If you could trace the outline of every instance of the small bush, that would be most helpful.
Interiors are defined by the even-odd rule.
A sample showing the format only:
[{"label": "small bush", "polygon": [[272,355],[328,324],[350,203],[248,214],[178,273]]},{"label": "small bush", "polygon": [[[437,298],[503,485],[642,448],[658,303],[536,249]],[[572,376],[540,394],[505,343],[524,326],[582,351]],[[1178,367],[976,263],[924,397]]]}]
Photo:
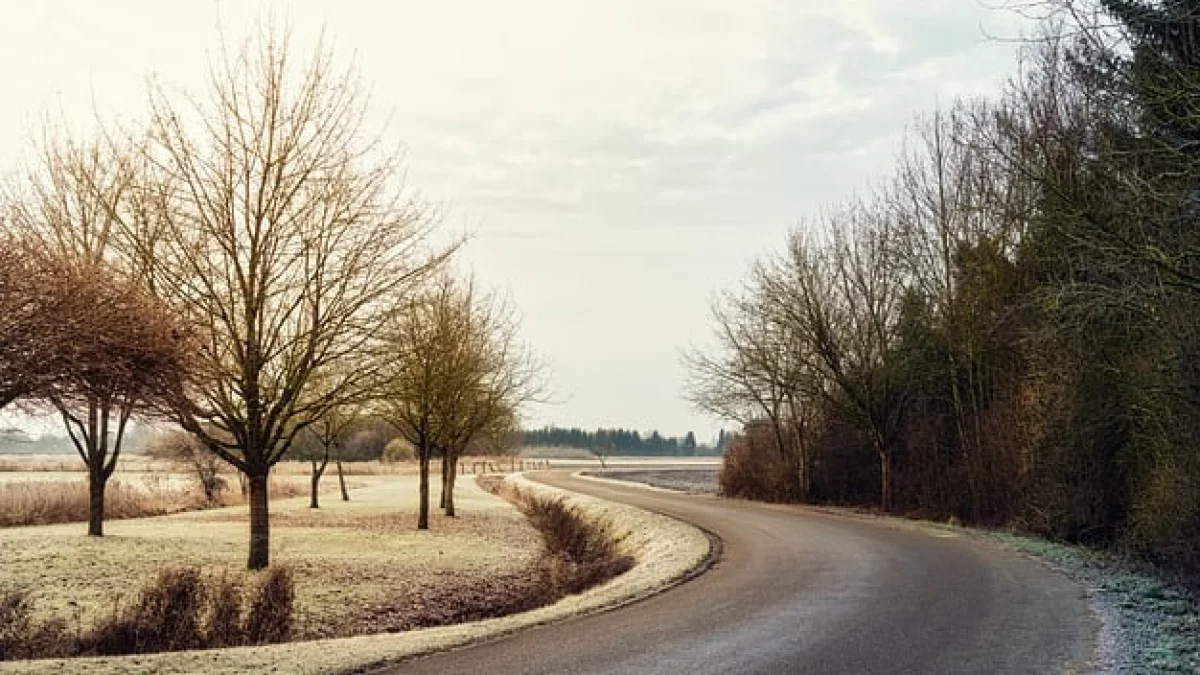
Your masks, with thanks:
[{"label": "small bush", "polygon": [[277,566],[269,569],[255,590],[242,631],[247,644],[265,644],[285,641],[291,636],[293,624],[294,595],[292,575],[288,568]]},{"label": "small bush", "polygon": [[723,454],[722,465],[718,475],[719,492],[723,496],[775,502],[790,502],[801,501],[798,467],[792,462],[783,460],[771,444],[748,436],[737,436]]},{"label": "small bush", "polygon": [[63,621],[55,618],[42,623],[34,619],[28,592],[24,590],[11,590],[0,594],[0,661],[42,657],[70,656],[75,650],[74,640]]},{"label": "small bush", "polygon": [[414,446],[401,438],[396,438],[387,443],[383,450],[382,461],[386,463],[408,462],[414,460],[416,456]]},{"label": "small bush", "polygon": [[222,577],[211,582],[209,593],[209,604],[206,620],[207,631],[206,640],[207,646],[216,648],[241,645],[243,639],[242,622],[242,588],[237,582],[226,577]]},{"label": "small bush", "polygon": [[267,571],[248,597],[239,584],[225,577],[206,578],[193,568],[169,568],[161,571],[155,579],[143,589],[132,603],[116,606],[111,614],[98,620],[90,630],[74,636],[67,630],[65,622],[55,619],[40,623],[32,619],[32,607],[26,591],[0,592],[0,660],[95,655],[119,655],[283,642],[292,636],[294,605],[293,579],[288,568],[276,566]]},{"label": "small bush", "polygon": [[90,653],[108,655],[191,649],[203,646],[203,637],[200,631],[200,615],[205,602],[206,589],[198,571],[193,568],[174,568],[161,571],[153,583],[144,588],[135,604],[118,608],[114,613],[97,624],[86,640],[85,650]]}]

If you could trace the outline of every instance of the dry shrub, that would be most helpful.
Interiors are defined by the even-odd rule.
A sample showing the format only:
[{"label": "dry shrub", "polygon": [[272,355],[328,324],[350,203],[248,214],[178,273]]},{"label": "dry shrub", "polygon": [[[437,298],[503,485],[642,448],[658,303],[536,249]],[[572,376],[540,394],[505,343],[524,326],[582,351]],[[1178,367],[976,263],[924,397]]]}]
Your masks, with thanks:
[{"label": "dry shrub", "polygon": [[205,578],[196,568],[170,568],[162,570],[152,582],[145,586],[132,603],[116,605],[111,614],[98,620],[92,628],[77,635],[70,633],[59,618],[37,623],[27,592],[20,590],[0,593],[0,660],[95,655],[120,655],[283,642],[292,636],[294,601],[292,574],[286,567],[276,566],[266,572],[250,594],[246,594],[238,583],[225,577]]},{"label": "dry shrub", "polygon": [[46,658],[71,655],[75,650],[74,637],[67,629],[64,621],[57,618],[42,622],[34,619],[28,592],[24,590],[14,590],[0,593],[0,661],[42,657]]},{"label": "dry shrub", "polygon": [[207,633],[207,646],[215,648],[241,645],[243,640],[242,621],[242,587],[237,581],[224,576],[210,581],[208,610],[206,619]]},{"label": "dry shrub", "polygon": [[487,476],[476,479],[482,488],[511,501],[529,518],[531,523],[542,535],[549,555],[543,562],[542,573],[546,581],[546,603],[551,602],[565,595],[578,593],[602,583],[631,569],[634,562],[633,558],[619,551],[620,538],[609,524],[587,519],[577,508],[568,505],[561,499],[541,498],[520,490],[498,477]]},{"label": "dry shrub", "polygon": [[82,650],[87,653],[110,655],[191,649],[200,647],[204,643],[200,619],[205,602],[206,588],[197,569],[191,568],[174,568],[161,571],[155,581],[144,589],[135,603],[118,609],[111,615],[100,620],[83,642]]},{"label": "dry shrub", "polygon": [[582,516],[577,509],[568,506],[560,499],[544,499],[532,497],[526,499],[525,511],[535,527],[542,533],[549,551],[559,563],[552,568],[554,586],[562,594],[575,594],[604,582],[630,569],[633,565],[633,559],[619,551],[617,538],[609,525],[597,523]]},{"label": "dry shrub", "polygon": [[291,635],[293,626],[294,592],[291,570],[285,567],[276,566],[270,568],[257,586],[251,601],[243,628],[243,634],[247,644],[266,644],[286,641]]},{"label": "dry shrub", "polygon": [[719,491],[724,496],[751,499],[773,502],[785,502],[800,501],[799,471],[794,463],[781,459],[773,444],[747,435],[742,435],[735,438],[723,454],[723,461],[718,477]]},{"label": "dry shrub", "polygon": [[409,462],[414,461],[416,457],[414,445],[399,437],[388,442],[383,451],[382,458],[382,462],[386,463]]}]

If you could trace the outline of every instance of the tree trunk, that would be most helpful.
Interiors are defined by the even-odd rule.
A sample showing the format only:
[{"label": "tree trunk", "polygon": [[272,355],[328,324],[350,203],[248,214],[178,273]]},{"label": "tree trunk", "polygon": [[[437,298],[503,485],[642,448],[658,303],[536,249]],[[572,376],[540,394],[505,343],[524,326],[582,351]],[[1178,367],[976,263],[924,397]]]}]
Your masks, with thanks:
[{"label": "tree trunk", "polygon": [[104,507],[106,480],[101,471],[95,470],[89,470],[89,507],[88,536],[103,536]]},{"label": "tree trunk", "polygon": [[323,469],[318,469],[317,463],[313,462],[312,466],[310,500],[310,508],[315,509],[319,509],[319,501],[318,496],[319,486],[319,482],[323,473]]},{"label": "tree trunk", "polygon": [[419,449],[419,508],[417,530],[428,530],[429,526],[429,456],[428,449]]},{"label": "tree trunk", "polygon": [[439,508],[446,509],[448,499],[447,495],[449,479],[449,469],[447,460],[444,456],[441,463],[441,491],[439,504]]},{"label": "tree trunk", "polygon": [[890,512],[892,508],[891,459],[891,453],[885,450],[879,450],[881,486],[880,484],[881,496],[881,507],[884,512]]},{"label": "tree trunk", "polygon": [[446,479],[444,485],[443,492],[445,515],[449,517],[455,517],[454,490],[457,473],[457,462],[449,462]]},{"label": "tree trunk", "polygon": [[248,476],[250,504],[250,543],[248,561],[248,569],[257,570],[266,568],[269,564],[269,547],[270,539],[268,493],[268,473]]},{"label": "tree trunk", "polygon": [[342,501],[346,502],[350,501],[350,498],[347,489],[343,470],[341,456],[340,458],[340,451],[336,458],[336,465]]}]

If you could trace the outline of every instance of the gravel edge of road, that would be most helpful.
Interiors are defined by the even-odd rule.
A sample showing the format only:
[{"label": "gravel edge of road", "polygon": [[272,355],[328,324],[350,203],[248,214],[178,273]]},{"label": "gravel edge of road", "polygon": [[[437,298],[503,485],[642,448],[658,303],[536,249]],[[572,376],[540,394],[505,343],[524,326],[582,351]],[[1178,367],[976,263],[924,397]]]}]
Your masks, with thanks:
[{"label": "gravel edge of road", "polygon": [[270,672],[306,674],[371,672],[422,656],[490,641],[523,629],[624,606],[660,592],[703,573],[719,553],[719,541],[694,526],[660,514],[548,486],[518,474],[506,478],[522,489],[565,501],[593,519],[608,521],[619,536],[621,549],[635,558],[635,568],[597,587],[542,608],[498,618],[392,634],[380,634],[263,646],[99,658],[59,659],[0,663],[0,673],[9,672],[58,674],[63,672],[184,674],[199,672],[229,674]]},{"label": "gravel edge of road", "polygon": [[[1154,675],[1170,673],[1200,673],[1200,599],[1162,574],[1114,554],[1024,535],[948,525],[942,523],[873,514],[851,509],[831,507],[808,507],[820,511],[907,527],[960,534],[1015,550],[1053,569],[1084,588],[1102,626],[1099,638],[1099,672]],[[628,483],[681,492],[714,492],[701,486],[659,479],[652,471],[645,482],[636,479],[637,470],[585,473],[594,479]]]}]

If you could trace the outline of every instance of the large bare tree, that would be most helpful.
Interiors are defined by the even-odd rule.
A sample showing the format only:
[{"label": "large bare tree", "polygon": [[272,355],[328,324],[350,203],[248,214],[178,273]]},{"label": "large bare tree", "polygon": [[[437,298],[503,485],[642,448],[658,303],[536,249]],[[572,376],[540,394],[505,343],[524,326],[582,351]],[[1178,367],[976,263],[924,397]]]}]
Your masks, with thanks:
[{"label": "large bare tree", "polygon": [[322,44],[304,58],[289,49],[287,34],[266,25],[235,50],[224,50],[212,66],[207,95],[178,97],[162,86],[152,89],[148,155],[153,173],[146,190],[163,209],[145,211],[146,220],[129,228],[143,233],[144,250],[152,251],[154,288],[187,315],[202,336],[197,353],[199,371],[179,408],[179,421],[211,450],[248,477],[251,515],[248,567],[258,569],[269,565],[268,475],[299,434],[325,414],[358,397],[374,376],[363,356],[380,329],[382,313],[449,255],[449,247],[431,252],[429,238],[438,221],[433,212],[403,190],[396,158],[364,133],[364,99],[351,69],[338,70]]},{"label": "large bare tree", "polygon": [[897,275],[891,252],[892,224],[886,219],[886,211],[858,202],[830,214],[825,223],[832,235],[824,245],[817,245],[810,235],[793,232],[787,251],[759,273],[767,302],[789,327],[789,339],[801,341],[804,360],[820,385],[808,389],[809,394],[856,417],[867,431],[879,461],[881,507],[886,511],[892,507],[892,464],[910,393],[896,371],[895,328],[904,287]]}]

